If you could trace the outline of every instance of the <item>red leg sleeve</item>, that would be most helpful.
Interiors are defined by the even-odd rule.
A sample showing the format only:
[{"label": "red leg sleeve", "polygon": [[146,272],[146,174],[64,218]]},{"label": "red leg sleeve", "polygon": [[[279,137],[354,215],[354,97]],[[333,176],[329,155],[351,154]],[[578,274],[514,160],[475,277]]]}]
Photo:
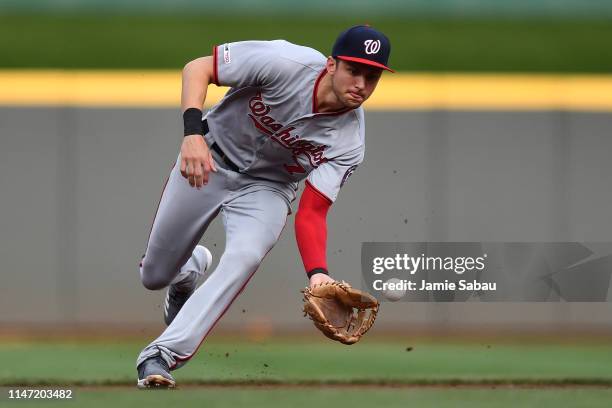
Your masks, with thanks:
[{"label": "red leg sleeve", "polygon": [[306,187],[301,197],[295,220],[295,230],[297,243],[306,272],[310,272],[314,269],[321,268],[327,270],[326,253],[327,229],[326,219],[329,208],[331,207],[332,201],[322,193],[317,190],[310,183],[306,182]]}]

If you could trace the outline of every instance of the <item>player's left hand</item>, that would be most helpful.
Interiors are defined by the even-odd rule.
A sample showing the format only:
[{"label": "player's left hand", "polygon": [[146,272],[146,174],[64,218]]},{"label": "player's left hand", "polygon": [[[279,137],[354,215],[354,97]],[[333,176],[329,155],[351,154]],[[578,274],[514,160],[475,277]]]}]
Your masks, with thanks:
[{"label": "player's left hand", "polygon": [[331,339],[348,345],[358,342],[365,333],[371,328],[378,313],[379,304],[376,298],[366,292],[352,288],[348,283],[334,281],[329,278],[331,282],[325,282],[307,288],[302,291],[304,298],[304,315],[309,317],[317,328],[326,336]]},{"label": "player's left hand", "polygon": [[310,279],[309,284],[310,288],[312,288],[316,285],[327,282],[334,282],[335,280],[328,275],[323,273],[317,273],[313,275],[312,275]]}]

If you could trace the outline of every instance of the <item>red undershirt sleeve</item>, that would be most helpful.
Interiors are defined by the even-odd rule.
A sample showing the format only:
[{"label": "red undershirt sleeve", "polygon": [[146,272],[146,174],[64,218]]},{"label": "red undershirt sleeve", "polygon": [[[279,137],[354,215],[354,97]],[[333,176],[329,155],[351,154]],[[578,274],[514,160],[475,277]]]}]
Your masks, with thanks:
[{"label": "red undershirt sleeve", "polygon": [[307,273],[316,269],[323,269],[327,271],[326,251],[327,231],[326,217],[332,201],[308,182],[306,182],[306,186],[300,200],[298,209],[295,220],[295,230],[297,243],[305,269]]}]

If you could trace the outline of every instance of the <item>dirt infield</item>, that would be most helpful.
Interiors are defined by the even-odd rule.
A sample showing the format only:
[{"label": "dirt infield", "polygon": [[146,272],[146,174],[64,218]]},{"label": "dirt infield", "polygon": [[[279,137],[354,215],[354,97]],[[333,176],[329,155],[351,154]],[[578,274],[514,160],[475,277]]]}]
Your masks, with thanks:
[{"label": "dirt infield", "polygon": [[[413,341],[444,342],[452,341],[461,342],[484,342],[505,343],[528,342],[532,344],[550,343],[559,344],[609,344],[612,340],[612,329],[586,325],[566,326],[555,329],[549,327],[543,328],[538,325],[526,326],[520,330],[510,327],[492,325],[477,327],[437,327],[433,325],[415,325],[411,326],[409,333],[401,330],[379,329],[375,334],[368,336],[374,341],[404,341],[408,338]],[[132,324],[77,324],[39,323],[35,324],[21,323],[0,323],[0,343],[23,342],[58,342],[75,341],[81,343],[115,341],[120,338],[123,342],[142,342],[157,336],[161,326],[157,324],[141,324],[136,327]],[[297,343],[330,342],[314,330],[279,330],[274,332],[274,341],[283,341]],[[211,339],[224,342],[247,341],[251,340],[245,330],[235,329],[225,329],[212,333]]]}]

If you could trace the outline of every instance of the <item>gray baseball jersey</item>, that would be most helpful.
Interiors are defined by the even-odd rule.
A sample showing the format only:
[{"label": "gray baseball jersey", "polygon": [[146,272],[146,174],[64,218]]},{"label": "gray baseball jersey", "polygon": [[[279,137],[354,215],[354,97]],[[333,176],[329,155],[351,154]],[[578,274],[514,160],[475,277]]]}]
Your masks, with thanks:
[{"label": "gray baseball jersey", "polygon": [[362,108],[332,113],[317,113],[316,108],[316,95],[319,82],[326,73],[324,69],[326,58],[318,51],[281,40],[271,41],[250,41],[225,44],[214,48],[215,83],[232,87],[225,96],[206,116],[210,130],[207,138],[209,143],[216,142],[231,161],[239,167],[240,171],[254,177],[296,184],[307,177],[310,183],[333,202],[336,198],[340,188],[364,157],[364,116]]}]

